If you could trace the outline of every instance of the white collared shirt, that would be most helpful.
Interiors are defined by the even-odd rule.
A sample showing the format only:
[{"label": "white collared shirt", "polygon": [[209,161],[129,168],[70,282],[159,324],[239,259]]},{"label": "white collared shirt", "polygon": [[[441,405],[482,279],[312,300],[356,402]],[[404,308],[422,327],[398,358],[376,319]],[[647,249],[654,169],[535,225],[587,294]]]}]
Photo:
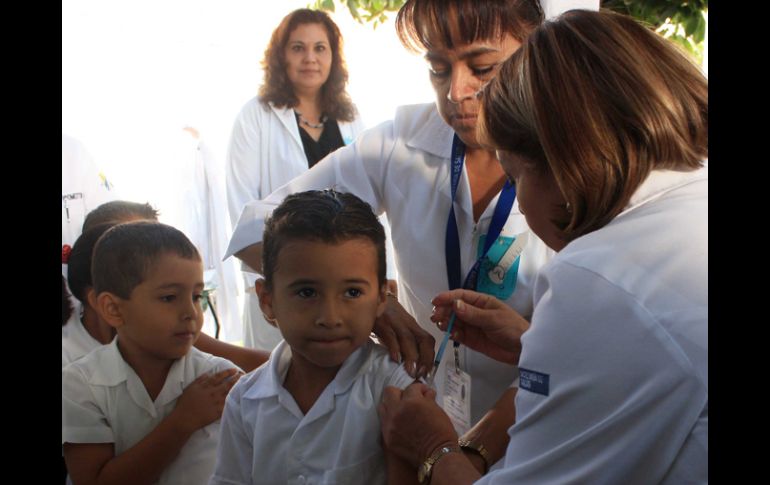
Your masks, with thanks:
[{"label": "white collared shirt", "polygon": [[[450,155],[454,132],[442,119],[433,103],[399,107],[394,119],[362,133],[354,143],[332,153],[307,172],[280,188],[263,201],[252,201],[244,208],[229,244],[227,256],[262,239],[265,218],[287,194],[306,190],[333,187],[338,190],[351,192],[369,203],[377,214],[386,213],[390,224],[399,284],[399,301],[424,329],[434,335],[437,348],[444,334],[429,320],[432,310],[431,298],[448,287],[444,247],[447,222],[451,206]],[[516,378],[516,368],[460,346],[461,364],[472,377],[471,402],[471,418],[474,423],[488,411]],[[480,237],[488,231],[499,194],[488,205],[478,222],[474,225],[472,200],[465,165],[456,196],[455,208],[461,255],[461,268],[464,278],[476,260]],[[527,244],[521,257],[515,291],[505,302],[528,319],[532,313],[532,287],[537,270],[554,254],[537,236],[530,232]],[[529,230],[516,201],[500,235],[511,238]],[[444,367],[454,359],[452,351],[445,354],[436,376],[438,402],[442,404]]]},{"label": "white collared shirt", "polygon": [[384,386],[406,387],[413,382],[400,365],[391,361],[385,349],[369,341],[347,358],[334,379],[324,390],[307,414],[303,415],[292,396],[283,386],[291,357],[291,348],[283,341],[274,349],[267,363],[241,379],[228,396],[222,420],[221,436],[216,468],[209,484],[372,484],[385,483],[385,467],[381,439],[380,423],[377,411]]},{"label": "white collared shirt", "polygon": [[62,369],[68,364],[82,357],[103,344],[90,335],[81,322],[82,304],[76,300],[76,304],[71,316],[67,323],[62,328]]},{"label": "white collared shirt", "polygon": [[[152,401],[142,382],[131,367],[124,361],[118,349],[116,337],[111,344],[100,347],[64,368],[62,372],[62,443],[114,443],[116,456],[131,448],[153,430],[174,408],[184,389],[202,374],[237,367],[227,360],[201,352],[194,348],[185,356],[173,363],[160,394]],[[214,465],[220,422],[217,421],[197,431],[191,436],[174,461],[169,464],[156,483],[164,485],[176,484],[181,485],[206,484]]]},{"label": "white collared shirt", "polygon": [[480,480],[482,484],[598,483],[646,484],[651,483],[708,483],[708,168],[691,172],[653,171],[632,197],[628,207],[604,227],[570,242],[542,271],[535,286],[536,305],[531,327],[522,337],[523,350],[519,364],[522,378],[516,398],[517,423],[508,431],[511,437],[503,466]]}]

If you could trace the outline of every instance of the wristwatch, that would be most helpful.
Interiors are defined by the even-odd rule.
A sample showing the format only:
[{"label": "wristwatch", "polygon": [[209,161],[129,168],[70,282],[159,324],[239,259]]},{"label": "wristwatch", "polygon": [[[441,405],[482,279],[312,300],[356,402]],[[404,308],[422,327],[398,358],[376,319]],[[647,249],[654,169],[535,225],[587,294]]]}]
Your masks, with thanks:
[{"label": "wristwatch", "polygon": [[419,467],[417,473],[418,481],[420,485],[425,485],[429,483],[431,478],[433,466],[444,456],[449,453],[456,452],[460,453],[462,451],[459,445],[450,444],[437,448]]},{"label": "wristwatch", "polygon": [[484,470],[483,474],[487,473],[490,467],[488,450],[487,451],[483,444],[477,443],[470,440],[464,439],[459,439],[458,444],[463,451],[469,451],[473,453],[478,454],[482,459],[484,463]]}]

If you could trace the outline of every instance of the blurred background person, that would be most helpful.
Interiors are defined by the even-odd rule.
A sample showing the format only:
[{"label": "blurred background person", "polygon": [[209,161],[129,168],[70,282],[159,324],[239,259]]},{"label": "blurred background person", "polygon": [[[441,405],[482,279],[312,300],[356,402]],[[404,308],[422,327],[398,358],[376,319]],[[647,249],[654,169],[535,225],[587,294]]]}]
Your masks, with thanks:
[{"label": "blurred background person", "polygon": [[117,198],[112,185],[96,165],[82,142],[62,132],[62,275],[67,277],[66,268],[68,256],[72,246],[81,233],[86,214],[103,203]]},{"label": "blurred background person", "polygon": [[[299,8],[287,15],[274,31],[263,58],[264,79],[257,96],[246,103],[236,118],[232,131],[226,162],[226,182],[228,206],[231,220],[234,226],[246,202],[260,199],[307,170],[327,154],[353,141],[364,125],[347,91],[348,73],[342,48],[342,36],[338,27],[325,12]],[[281,334],[264,320],[254,288],[258,274],[244,271],[245,291],[243,314],[244,346],[270,350],[281,340]]]}]

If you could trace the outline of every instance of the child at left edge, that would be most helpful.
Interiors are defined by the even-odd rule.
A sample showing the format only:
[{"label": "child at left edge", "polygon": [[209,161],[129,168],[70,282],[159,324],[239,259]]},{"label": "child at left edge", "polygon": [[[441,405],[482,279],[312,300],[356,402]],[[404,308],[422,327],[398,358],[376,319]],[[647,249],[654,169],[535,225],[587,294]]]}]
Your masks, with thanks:
[{"label": "child at left edge", "polygon": [[415,468],[383,449],[378,409],[384,386],[406,387],[414,381],[399,364],[392,362],[387,351],[369,339],[376,318],[384,311],[386,295],[384,230],[369,205],[354,195],[326,190],[291,194],[273,212],[265,227],[263,254],[263,280],[257,280],[256,289],[265,319],[279,329],[284,339],[273,349],[268,362],[242,378],[229,393],[223,414],[217,463],[209,485],[313,483],[354,484],[417,484]]},{"label": "child at left edge", "polygon": [[201,304],[203,285],[203,266],[197,250],[185,235],[172,227],[156,222],[140,221],[116,225],[103,234],[94,247],[92,270],[97,312],[118,332],[115,339],[65,367],[62,372],[62,442],[66,465],[73,483],[190,485],[206,483],[213,469],[219,435],[219,423],[226,396],[240,374],[240,369],[229,361],[197,350],[193,346],[201,331],[203,320]]}]

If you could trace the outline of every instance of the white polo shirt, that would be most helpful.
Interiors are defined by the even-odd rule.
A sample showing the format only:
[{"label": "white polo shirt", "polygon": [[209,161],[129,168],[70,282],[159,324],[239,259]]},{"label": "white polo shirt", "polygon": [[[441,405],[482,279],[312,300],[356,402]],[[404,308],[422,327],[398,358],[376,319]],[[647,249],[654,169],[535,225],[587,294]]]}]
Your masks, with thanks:
[{"label": "white polo shirt", "polygon": [[509,430],[510,441],[502,468],[483,477],[478,483],[491,484],[595,483],[599,484],[708,483],[708,168],[693,172],[653,171],[633,196],[627,209],[604,227],[570,242],[542,271],[535,286],[536,305],[531,328],[522,336],[521,380],[516,398],[517,423]]},{"label": "white polo shirt", "polygon": [[240,380],[228,395],[223,418],[216,468],[210,484],[364,484],[384,484],[386,478],[379,417],[377,411],[384,386],[404,388],[413,382],[400,365],[391,361],[386,350],[370,341],[348,357],[333,380],[324,390],[307,414],[303,415],[292,396],[283,386],[291,357],[291,349],[283,340],[273,351],[268,362]]},{"label": "white polo shirt", "polygon": [[91,336],[81,322],[82,305],[76,299],[76,304],[71,316],[67,323],[62,328],[62,368],[102,345],[100,342]]},{"label": "white polo shirt", "polygon": [[[62,372],[62,443],[114,443],[116,456],[130,449],[154,429],[174,408],[184,389],[202,374],[237,367],[227,360],[201,352],[194,348],[185,356],[173,363],[161,392],[153,402],[140,379],[133,370],[123,359],[118,349],[116,337],[111,344],[100,347],[64,368]],[[191,436],[174,461],[169,464],[156,483],[164,485],[178,484],[182,485],[205,484],[212,473],[219,436],[220,421],[217,421],[197,431]]]},{"label": "white polo shirt", "polygon": [[[431,298],[448,288],[444,246],[447,223],[451,205],[451,149],[454,132],[442,119],[433,103],[399,107],[394,119],[362,133],[355,142],[332,153],[312,168],[276,191],[263,201],[253,201],[246,205],[235,228],[226,256],[262,239],[265,218],[289,193],[332,187],[337,190],[351,192],[369,203],[377,214],[386,213],[390,224],[399,284],[399,301],[421,326],[435,337],[437,348],[444,334],[430,320],[432,309]],[[471,416],[474,423],[488,411],[516,378],[516,368],[460,346],[461,365],[471,376]],[[461,268],[464,278],[476,260],[480,239],[488,230],[499,194],[491,201],[476,224],[473,219],[473,204],[465,165],[456,194],[455,209],[460,244]],[[555,253],[531,232],[519,263],[515,289],[504,301],[527,319],[532,315],[532,287],[537,270]],[[500,236],[511,238],[529,230],[516,201]],[[451,349],[445,354],[437,374],[438,403],[442,403],[445,367],[454,357]]]}]

